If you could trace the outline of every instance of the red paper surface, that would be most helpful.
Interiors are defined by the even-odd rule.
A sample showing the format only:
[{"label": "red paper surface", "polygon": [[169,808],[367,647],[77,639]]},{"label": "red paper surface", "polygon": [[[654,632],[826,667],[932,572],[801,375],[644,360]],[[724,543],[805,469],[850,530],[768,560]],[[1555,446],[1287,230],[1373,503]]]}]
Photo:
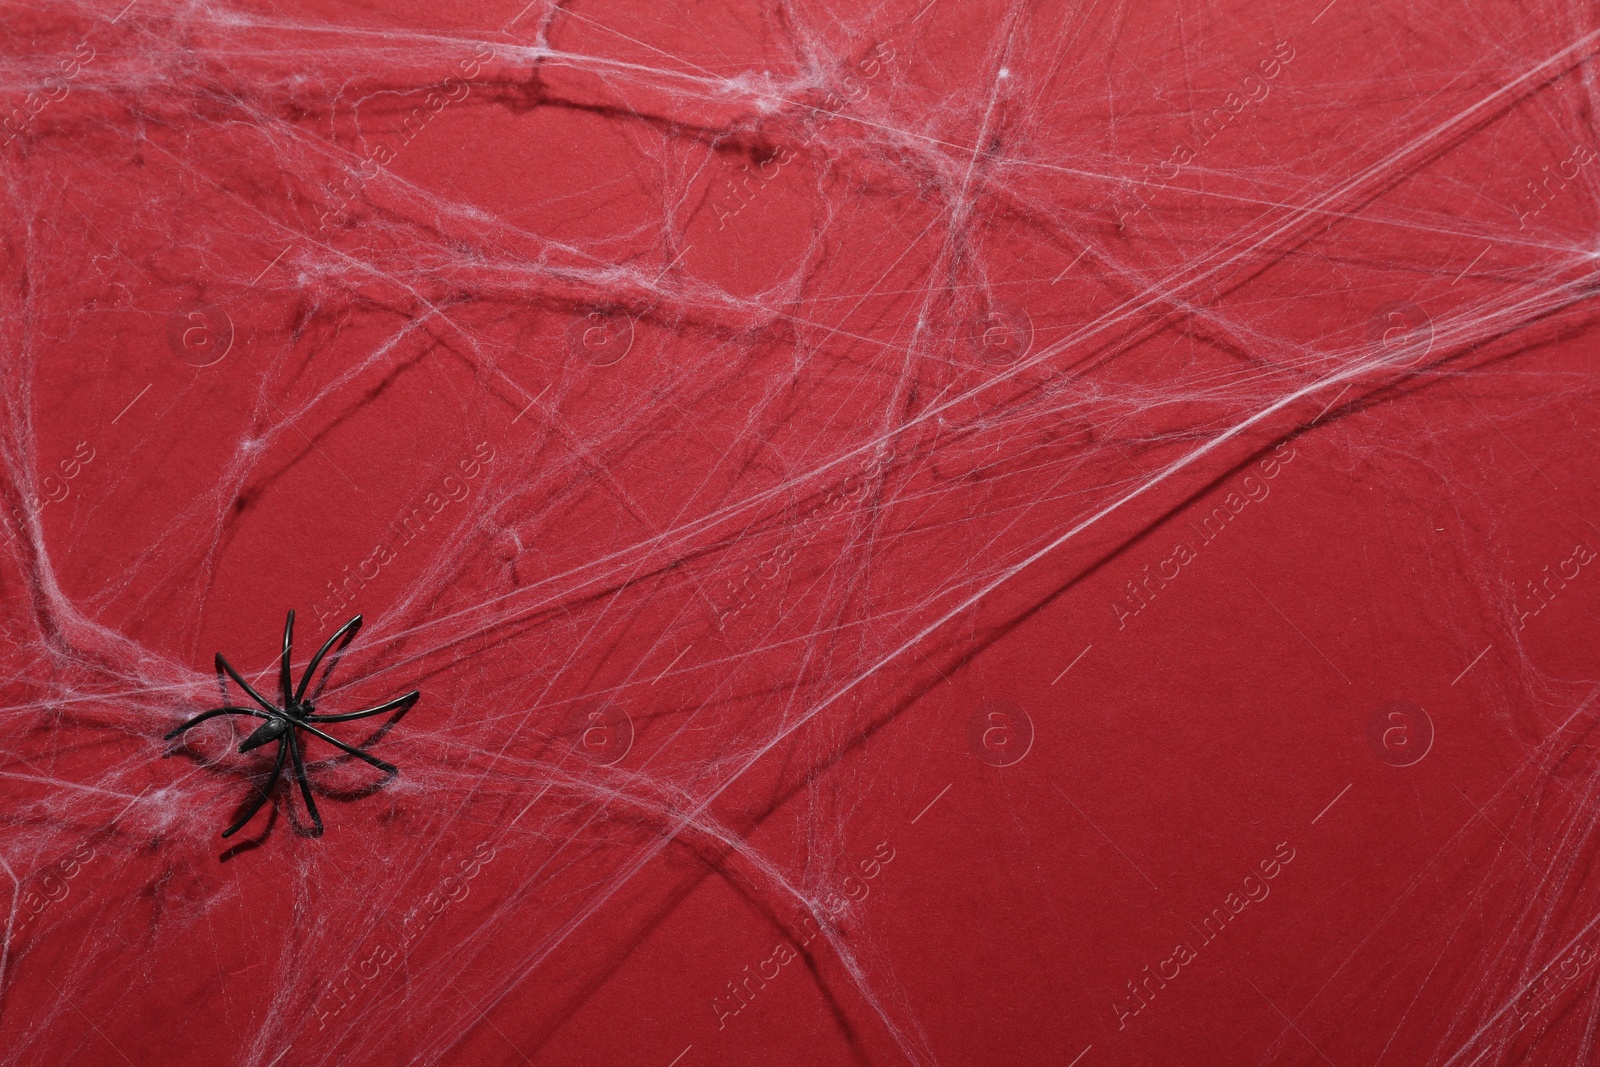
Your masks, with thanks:
[{"label": "red paper surface", "polygon": [[[1597,501],[1595,12],[1557,3],[767,4],[399,4],[114,2],[3,8],[3,584],[0,1061],[6,1064],[1151,1065],[1570,1065],[1594,1061],[1600,906],[1595,880]],[[239,836],[218,837],[267,779],[276,746],[238,753],[254,720],[220,717],[170,742],[165,734],[218,701],[217,652],[271,695],[286,612],[295,610],[295,678],[321,642],[357,611],[366,622],[316,706],[330,715],[422,691],[409,713],[326,727],[400,769],[389,777],[313,738],[307,775],[327,830],[316,837],[292,774]]]}]

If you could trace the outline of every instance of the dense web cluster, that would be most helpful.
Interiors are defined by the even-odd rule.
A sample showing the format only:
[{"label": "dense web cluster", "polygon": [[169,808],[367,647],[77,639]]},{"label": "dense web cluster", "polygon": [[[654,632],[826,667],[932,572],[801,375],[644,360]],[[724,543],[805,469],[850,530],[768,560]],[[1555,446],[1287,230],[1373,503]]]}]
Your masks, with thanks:
[{"label": "dense web cluster", "polygon": [[[723,4],[670,0],[363,5],[312,0],[119,0],[0,6],[0,465],[0,780],[0,1063],[477,1064],[1580,1063],[1597,1047],[1596,720],[1595,292],[1600,12],[1575,4],[1292,2]],[[404,715],[325,727],[351,748],[248,744],[264,713],[191,717],[274,691],[285,611],[298,615],[293,675],[358,611],[366,626],[314,703],[326,723],[421,690]]]}]

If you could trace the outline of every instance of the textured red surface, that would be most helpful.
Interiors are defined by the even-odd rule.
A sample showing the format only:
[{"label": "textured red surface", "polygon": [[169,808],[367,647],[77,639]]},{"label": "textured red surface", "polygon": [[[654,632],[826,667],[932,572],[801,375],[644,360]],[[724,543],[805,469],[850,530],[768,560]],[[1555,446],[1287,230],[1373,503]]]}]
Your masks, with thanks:
[{"label": "textured red surface", "polygon": [[[315,0],[0,7],[4,84],[3,453],[0,1064],[1272,1065],[1575,1064],[1594,1060],[1600,891],[1594,880],[1600,501],[1596,496],[1594,14],[1567,5],[1301,3],[738,5],[637,2],[357,5]],[[239,838],[219,840],[272,762],[221,719],[172,744],[162,735],[217,700],[215,652],[267,686],[287,609],[298,611],[296,669],[352,613],[367,619],[318,711],[351,711],[420,687],[423,700],[370,744],[401,771],[390,780],[318,743],[310,775],[328,832],[315,838],[289,778]],[[371,720],[329,728],[353,744],[373,736]]]}]

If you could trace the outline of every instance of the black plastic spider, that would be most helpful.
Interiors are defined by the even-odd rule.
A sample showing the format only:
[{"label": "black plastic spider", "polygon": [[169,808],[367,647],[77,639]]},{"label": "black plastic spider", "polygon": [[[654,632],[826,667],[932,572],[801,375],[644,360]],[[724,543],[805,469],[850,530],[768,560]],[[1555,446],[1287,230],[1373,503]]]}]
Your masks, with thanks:
[{"label": "black plastic spider", "polygon": [[[362,616],[356,615],[332,635],[311,660],[297,688],[292,685],[291,656],[295,611],[288,611],[280,668],[282,707],[265,700],[218,652],[215,661],[220,683],[224,671],[259,705],[260,709],[227,705],[199,713],[166,735],[169,741],[204,721],[221,715],[247,715],[265,720],[238,748],[242,754],[277,740],[279,746],[273,771],[250,808],[221,835],[226,839],[250,821],[268,799],[283,770],[286,752],[292,761],[293,772],[318,835],[325,829],[312,795],[297,729],[306,731],[390,775],[399,774],[396,767],[333,737],[312,725],[355,720],[394,710],[402,714],[419,700],[419,690],[369,709],[336,715],[317,715],[312,701],[319,697],[339,659],[362,625]],[[335,652],[309,700],[306,696],[306,688],[331,649]],[[224,699],[227,686],[222,682]]]}]

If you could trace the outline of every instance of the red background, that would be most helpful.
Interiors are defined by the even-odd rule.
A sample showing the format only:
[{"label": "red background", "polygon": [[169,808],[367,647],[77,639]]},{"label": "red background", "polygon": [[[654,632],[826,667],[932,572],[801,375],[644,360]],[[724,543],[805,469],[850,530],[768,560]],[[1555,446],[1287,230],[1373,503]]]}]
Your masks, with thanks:
[{"label": "red background", "polygon": [[[9,1064],[1320,1064],[1577,1064],[1593,1058],[1600,909],[1595,882],[1596,485],[1594,61],[1600,22],[1564,4],[1301,3],[738,5],[637,2],[361,5],[305,0],[113,4],[0,9],[4,64],[3,647],[0,1060]],[[266,683],[288,609],[298,610],[296,668],[351,613],[367,621],[318,710],[356,710],[419,687],[422,701],[371,744],[393,781],[318,744],[311,773],[328,833],[314,838],[289,779],[239,838],[219,840],[272,757],[240,754],[226,719],[171,744],[162,735],[216,700],[215,652]]]}]

